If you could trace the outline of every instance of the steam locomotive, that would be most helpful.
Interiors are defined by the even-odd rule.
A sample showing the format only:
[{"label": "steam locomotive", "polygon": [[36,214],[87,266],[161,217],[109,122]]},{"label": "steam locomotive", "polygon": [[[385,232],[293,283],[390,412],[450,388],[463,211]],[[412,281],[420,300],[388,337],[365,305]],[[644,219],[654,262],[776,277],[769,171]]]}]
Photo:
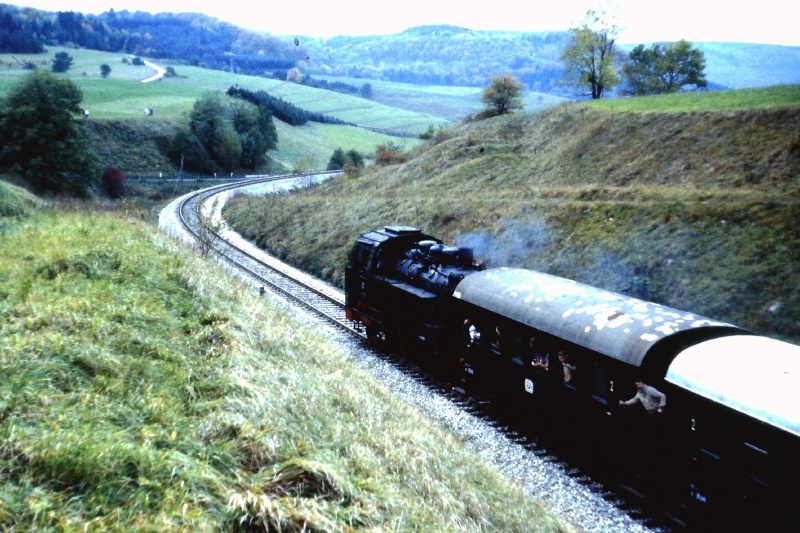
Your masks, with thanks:
[{"label": "steam locomotive", "polygon": [[[566,448],[601,456],[605,471],[634,480],[646,471],[650,489],[691,516],[712,517],[729,529],[797,529],[800,516],[800,346],[754,335],[730,324],[538,272],[512,268],[485,269],[475,264],[471,249],[451,247],[413,227],[390,226],[363,234],[354,245],[346,269],[345,287],[347,318],[364,327],[371,343],[425,367],[467,391],[489,397],[518,421],[565,436]],[[667,398],[662,412],[622,404],[636,396],[635,383],[652,386]]]}]

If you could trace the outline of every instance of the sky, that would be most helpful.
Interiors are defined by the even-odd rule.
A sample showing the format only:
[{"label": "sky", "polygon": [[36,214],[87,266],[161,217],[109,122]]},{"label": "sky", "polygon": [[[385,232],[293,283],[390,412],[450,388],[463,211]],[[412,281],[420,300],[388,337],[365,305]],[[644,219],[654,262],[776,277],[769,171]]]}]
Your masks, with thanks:
[{"label": "sky", "polygon": [[410,27],[433,24],[448,24],[476,30],[542,31],[565,30],[575,25],[589,9],[607,5],[613,8],[622,27],[618,42],[635,44],[685,39],[694,42],[743,42],[800,46],[800,31],[796,28],[800,17],[800,3],[796,0],[763,0],[744,2],[713,0],[551,0],[544,2],[533,0],[504,2],[494,7],[488,2],[466,2],[462,0],[408,0],[392,3],[369,0],[276,0],[256,3],[249,0],[5,0],[9,3],[50,11],[72,11],[97,14],[110,10],[161,12],[198,12],[233,23],[244,28],[265,31],[276,35],[305,36],[326,38],[338,35],[356,36],[398,33]]}]

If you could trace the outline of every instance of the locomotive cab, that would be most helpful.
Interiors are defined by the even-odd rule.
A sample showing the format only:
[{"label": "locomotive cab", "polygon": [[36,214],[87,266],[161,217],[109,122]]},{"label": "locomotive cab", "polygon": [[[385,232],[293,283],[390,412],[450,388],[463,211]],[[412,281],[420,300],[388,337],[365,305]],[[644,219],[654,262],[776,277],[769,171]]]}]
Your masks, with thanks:
[{"label": "locomotive cab", "polygon": [[351,253],[345,277],[346,310],[348,319],[364,327],[371,343],[379,347],[383,345],[409,358],[452,368],[455,363],[452,352],[451,336],[456,328],[453,319],[451,294],[456,284],[467,275],[477,269],[472,263],[472,250],[444,246],[441,241],[423,233],[419,229],[406,226],[388,226],[380,230],[373,231],[360,236]]},{"label": "locomotive cab", "polygon": [[358,240],[351,251],[350,260],[345,273],[345,290],[347,319],[357,324],[362,324],[370,335],[379,330],[386,321],[384,312],[381,307],[381,303],[384,290],[385,267],[395,262],[408,248],[421,241],[440,242],[423,234],[419,229],[406,226],[387,226],[382,230],[378,230],[364,234]]}]

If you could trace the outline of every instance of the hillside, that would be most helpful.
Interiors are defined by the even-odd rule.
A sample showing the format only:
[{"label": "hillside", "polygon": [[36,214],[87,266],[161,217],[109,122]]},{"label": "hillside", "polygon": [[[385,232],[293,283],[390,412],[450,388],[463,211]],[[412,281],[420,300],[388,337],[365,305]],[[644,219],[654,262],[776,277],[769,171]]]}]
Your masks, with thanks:
[{"label": "hillside", "polygon": [[[279,148],[269,154],[277,164],[271,170],[276,171],[297,168],[324,168],[335,148],[354,149],[366,154],[372,153],[376,145],[390,143],[411,148],[417,141],[416,136],[432,125],[446,125],[449,121],[442,111],[460,118],[472,111],[480,98],[474,91],[450,87],[445,94],[440,89],[398,84],[393,87],[391,101],[386,103],[279,80],[182,65],[171,61],[153,60],[157,65],[173,67],[178,75],[152,83],[141,83],[155,72],[151,67],[132,65],[123,54],[59,47],[52,47],[44,54],[0,54],[0,98],[30,71],[23,66],[31,61],[46,69],[57,52],[65,52],[75,59],[72,68],[64,76],[69,77],[83,93],[82,107],[90,111],[90,119],[81,122],[90,138],[90,146],[100,158],[101,164],[117,166],[127,172],[154,174],[161,172],[171,175],[179,169],[165,158],[166,147],[178,128],[187,124],[187,117],[196,99],[210,91],[224,92],[234,84],[253,91],[264,91],[306,110],[331,116],[358,125],[354,127],[309,122],[302,127],[293,127],[275,120],[279,135]],[[112,67],[108,78],[101,78],[100,67],[103,63]],[[450,92],[467,93],[453,104]],[[143,117],[143,108],[153,108],[154,116]],[[428,103],[423,110],[412,103],[421,100]],[[557,99],[541,99],[546,104]],[[380,88],[375,94],[384,94]],[[542,105],[537,98],[535,104]]]},{"label": "hillside", "polygon": [[568,104],[536,114],[500,117],[483,121],[466,121],[448,129],[444,142],[419,146],[410,162],[398,166],[375,168],[357,180],[344,179],[286,197],[230,204],[226,212],[237,229],[272,252],[339,284],[348,250],[358,234],[388,224],[414,225],[451,243],[476,247],[476,254],[490,266],[524,266],[724,320],[770,335],[800,341],[799,289],[783,282],[800,276],[800,235],[796,222],[800,214],[800,107],[754,110],[654,113],[618,112]]}]

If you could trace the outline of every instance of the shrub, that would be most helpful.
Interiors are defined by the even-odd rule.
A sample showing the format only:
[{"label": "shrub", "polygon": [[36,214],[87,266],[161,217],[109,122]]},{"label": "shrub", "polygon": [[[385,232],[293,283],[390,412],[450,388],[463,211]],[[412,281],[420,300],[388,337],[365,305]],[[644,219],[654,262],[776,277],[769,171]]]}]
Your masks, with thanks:
[{"label": "shrub", "polygon": [[111,167],[107,167],[102,174],[102,185],[104,190],[109,197],[113,199],[118,199],[125,195],[126,180],[122,172],[118,169]]},{"label": "shrub", "polygon": [[390,143],[389,145],[378,145],[376,148],[375,164],[382,166],[405,162],[408,158],[407,155],[400,152],[395,146]]}]

